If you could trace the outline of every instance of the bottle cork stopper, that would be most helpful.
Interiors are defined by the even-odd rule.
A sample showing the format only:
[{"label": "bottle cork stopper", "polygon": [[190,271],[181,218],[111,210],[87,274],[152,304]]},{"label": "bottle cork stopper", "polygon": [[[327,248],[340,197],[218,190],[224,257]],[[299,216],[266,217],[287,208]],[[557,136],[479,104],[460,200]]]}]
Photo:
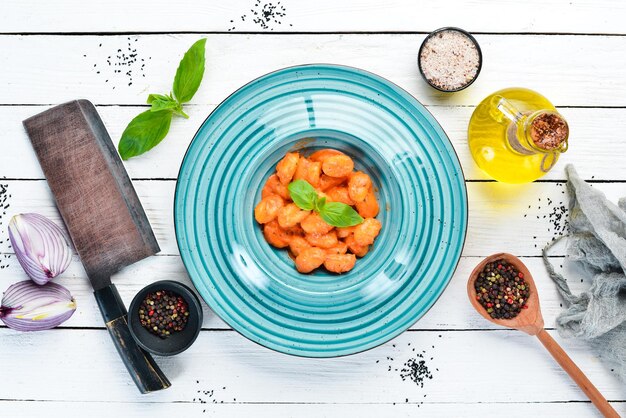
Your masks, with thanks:
[{"label": "bottle cork stopper", "polygon": [[545,150],[554,150],[560,148],[563,143],[567,140],[569,133],[569,128],[566,121],[558,114],[545,112],[535,117],[531,124],[530,131],[530,135],[535,145],[539,148]]}]

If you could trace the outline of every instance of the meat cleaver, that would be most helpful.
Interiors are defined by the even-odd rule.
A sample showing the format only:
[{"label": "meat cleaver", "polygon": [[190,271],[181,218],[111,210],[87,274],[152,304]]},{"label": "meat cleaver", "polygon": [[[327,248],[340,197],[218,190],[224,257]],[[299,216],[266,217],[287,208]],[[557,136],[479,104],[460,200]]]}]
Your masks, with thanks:
[{"label": "meat cleaver", "polygon": [[130,334],[127,321],[127,310],[115,286],[111,281],[111,276],[122,268],[157,253],[160,249],[141,204],[108,133],[93,104],[86,100],[76,100],[55,107],[27,119],[23,123],[29,136],[57,205],[94,290],[94,294],[110,335],[124,363],[140,391],[146,393],[170,387],[170,383],[151,356],[140,348]]}]

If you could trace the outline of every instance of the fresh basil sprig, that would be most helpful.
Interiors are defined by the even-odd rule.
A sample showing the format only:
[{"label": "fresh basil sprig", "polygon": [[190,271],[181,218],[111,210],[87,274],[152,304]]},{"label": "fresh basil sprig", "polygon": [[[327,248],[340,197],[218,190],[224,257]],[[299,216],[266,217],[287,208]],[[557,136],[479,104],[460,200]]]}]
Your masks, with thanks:
[{"label": "fresh basil sprig", "polygon": [[311,184],[304,180],[300,179],[294,181],[289,184],[288,189],[291,198],[298,207],[303,210],[313,210],[317,212],[324,221],[330,225],[337,227],[348,227],[358,225],[365,220],[350,206],[340,202],[327,202],[326,197],[319,197],[316,191]]},{"label": "fresh basil sprig", "polygon": [[123,160],[145,153],[160,143],[168,133],[173,115],[176,114],[185,118],[190,118],[183,110],[183,104],[189,102],[197,91],[201,83],[205,69],[205,49],[206,39],[200,39],[192,45],[181,60],[176,73],[173,85],[173,92],[168,95],[158,94],[149,94],[147,101],[151,108],[135,117],[129,124],[124,131],[118,146],[119,152]]}]

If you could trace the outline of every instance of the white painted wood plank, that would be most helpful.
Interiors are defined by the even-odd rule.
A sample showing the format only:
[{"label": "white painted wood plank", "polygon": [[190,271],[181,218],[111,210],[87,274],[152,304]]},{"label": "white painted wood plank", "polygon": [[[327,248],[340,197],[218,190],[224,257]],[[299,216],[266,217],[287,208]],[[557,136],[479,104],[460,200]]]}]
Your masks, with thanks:
[{"label": "white painted wood plank", "polygon": [[[506,414],[510,418],[542,417],[567,418],[576,417],[581,418],[602,416],[587,403],[579,402],[551,403],[429,403],[394,403],[385,405],[373,404],[246,404],[239,403],[205,404],[190,402],[163,403],[159,402],[150,403],[74,402],[53,401],[49,402],[23,401],[0,401],[0,409],[8,415],[23,416],[66,416],[69,410],[74,414],[94,418],[109,418],[113,416],[131,416],[135,418],[172,417],[180,416],[189,417],[268,418],[325,418],[348,417],[412,418],[420,416],[448,418],[457,416],[483,418],[487,416]],[[621,412],[626,410],[621,403],[612,402],[614,408]]]},{"label": "white painted wood plank", "polygon": [[[552,221],[551,213],[560,213],[556,208],[567,204],[564,183],[533,183],[525,185],[509,185],[491,182],[472,182],[467,184],[469,205],[469,225],[464,252],[465,256],[484,256],[504,250],[522,256],[539,256],[544,245],[558,235],[558,229]],[[175,181],[135,181],[134,185],[152,226],[160,245],[162,254],[178,254],[173,225],[173,199],[175,187]],[[60,218],[55,207],[46,181],[1,181],[9,186],[11,205],[5,216],[5,223],[15,213],[38,212],[60,223]],[[616,203],[619,197],[626,196],[626,183],[604,183],[595,185]],[[9,252],[6,242],[0,244],[0,252]],[[580,175],[587,176],[590,174],[581,171]]]},{"label": "white painted wood plank", "polygon": [[[435,329],[439,330],[502,329],[485,320],[475,312],[467,299],[466,288],[467,279],[472,270],[482,259],[477,257],[463,257],[450,283],[441,297],[426,315],[411,327],[415,330]],[[159,280],[176,280],[193,287],[179,256],[158,256],[136,263],[114,276],[113,280],[127,306],[142,287]],[[77,302],[78,309],[71,319],[64,323],[61,327],[104,327],[103,323],[84,271],[76,257],[69,269],[60,277],[54,280],[69,289]],[[541,305],[547,327],[554,327],[556,317],[562,310],[562,301],[553,283],[547,275],[541,259],[537,258],[522,258],[532,272],[541,298]],[[9,268],[0,269],[0,294],[12,283],[28,279],[17,261],[13,258],[9,263]],[[562,259],[554,258],[556,266],[563,265],[573,291],[577,292],[588,287],[590,283],[580,283],[580,273],[572,263],[564,263]],[[231,329],[204,304],[204,329]]]},{"label": "white painted wood plank", "polygon": [[[626,165],[607,163],[626,154],[626,109],[564,108],[562,112],[569,122],[572,133],[570,140],[571,147],[556,166],[543,179],[565,180],[563,168],[566,163],[572,163],[590,179],[592,175],[597,180],[626,180]],[[131,178],[176,178],[185,152],[194,135],[206,116],[215,108],[210,105],[189,106],[190,120],[176,118],[166,139],[149,153],[124,163]],[[0,177],[27,179],[40,179],[44,178],[22,124],[22,120],[45,110],[48,106],[0,106],[0,125],[4,128],[2,152],[0,152]],[[467,145],[467,125],[474,107],[436,106],[428,107],[446,131],[459,157],[466,178],[471,180],[488,178],[474,163]],[[145,109],[141,107],[99,106],[98,110],[115,144],[117,144],[128,122],[137,114]]]},{"label": "white painted wood plank", "polygon": [[[535,339],[516,331],[439,332],[435,331],[408,332],[382,346],[357,355],[331,359],[307,359],[276,353],[252,343],[234,332],[205,331],[201,333],[195,344],[187,351],[175,357],[158,358],[157,362],[173,382],[172,387],[164,391],[141,396],[135,388],[104,330],[56,330],[38,333],[19,333],[2,328],[0,358],[4,376],[11,377],[10,384],[3,385],[3,399],[128,402],[192,402],[205,401],[251,403],[301,403],[384,404],[415,402],[436,403],[526,402],[583,401],[585,396]],[[585,345],[557,338],[608,400],[625,399],[624,387]],[[402,381],[401,370],[406,362],[422,352],[426,366],[433,377],[424,379],[422,388],[409,379]],[[511,390],[497,390],[505,376],[515,384]],[[497,373],[488,371],[492,365],[499,365]],[[502,370],[513,358],[515,366]],[[590,414],[594,407],[587,405]],[[195,404],[200,409],[206,404]]]},{"label": "white painted wood plank", "polygon": [[[622,2],[609,0],[593,1],[587,0],[565,1],[561,0],[514,2],[495,2],[487,0],[468,2],[463,0],[419,2],[408,0],[395,0],[380,2],[369,0],[346,0],[342,1],[320,0],[313,3],[297,0],[282,0],[287,15],[279,19],[283,24],[270,23],[267,31],[335,32],[356,31],[429,31],[442,26],[460,26],[469,30],[485,32],[560,32],[625,33],[622,22],[626,19],[626,8]],[[191,0],[168,2],[163,0],[149,1],[99,0],[90,2],[88,7],[78,0],[58,0],[41,3],[34,0],[14,2],[6,2],[0,15],[1,32],[38,32],[185,31],[226,31],[235,27],[235,31],[262,31],[260,25],[254,24],[250,10],[255,5],[255,0],[231,0],[227,2],[202,2]],[[242,14],[249,16],[245,22],[241,21]]]},{"label": "white painted wood plank", "polygon": [[[415,326],[422,329],[443,329],[490,328],[488,324],[472,312],[469,304],[464,303],[456,309],[449,309],[447,305],[454,305],[454,301],[465,300],[464,284],[467,276],[479,259],[474,257],[484,256],[500,251],[507,251],[517,254],[538,256],[544,243],[556,236],[557,232],[550,216],[555,208],[565,203],[564,185],[552,183],[537,183],[522,187],[512,187],[494,183],[468,183],[470,206],[469,228],[464,253],[467,258],[463,258],[452,283],[442,298],[450,303],[440,303]],[[136,181],[135,185],[160,243],[163,254],[174,255],[153,257],[124,270],[116,281],[127,304],[141,287],[156,280],[165,279],[188,281],[184,268],[177,254],[172,217],[173,181]],[[60,223],[60,218],[52,202],[46,183],[42,181],[8,181],[11,204],[0,231],[3,235],[0,244],[1,258],[11,252],[6,239],[6,225],[13,214],[33,211],[41,213]],[[102,326],[82,268],[76,258],[60,282],[71,290],[79,302],[79,312],[65,325],[70,326]],[[526,258],[535,274],[541,292],[547,324],[551,324],[560,310],[560,300],[541,263],[539,258]],[[0,283],[8,284],[26,278],[14,257],[8,260],[2,259],[2,264],[8,264],[9,268],[0,269]],[[607,192],[610,198],[615,200],[622,195],[626,195],[626,184],[607,184],[595,185]],[[205,328],[224,328],[224,324],[210,312],[206,311]],[[578,277],[576,271],[569,271],[571,277]],[[558,248],[555,255],[563,254]],[[547,203],[548,198],[553,200],[552,204]]]},{"label": "white painted wood plank", "polygon": [[[231,331],[205,331],[189,351],[177,357],[157,359],[175,384],[169,391],[140,397],[103,330],[63,329],[25,335],[0,328],[0,358],[3,375],[12,377],[2,390],[0,411],[28,416],[72,414],[89,416],[108,415],[146,416],[182,414],[194,416],[414,416],[421,412],[429,416],[504,414],[508,416],[598,416],[581,393],[532,338],[510,331],[442,331],[489,328],[465,301],[464,280],[478,258],[464,257],[450,286],[434,308],[413,328],[434,330],[407,332],[384,346],[356,356],[330,360],[308,360],[281,355],[259,347]],[[316,36],[226,35],[210,35],[208,77],[191,110],[193,121],[177,123],[166,143],[145,158],[127,163],[132,177],[175,177],[180,159],[195,129],[214,105],[240,85],[261,74],[283,66],[316,61],[345,63],[371,70],[395,81],[428,105],[449,132],[469,179],[483,178],[470,161],[464,135],[471,108],[458,108],[454,105],[475,105],[485,94],[515,81],[543,92],[558,104],[572,106],[625,106],[626,64],[624,37],[582,36],[478,36],[486,58],[482,76],[472,90],[445,99],[422,84],[415,67],[415,53],[424,35],[324,35]],[[127,46],[128,36],[0,36],[0,104],[48,104],[85,96],[101,104],[141,104],[148,92],[168,89],[180,55],[199,35],[130,37],[146,66],[123,67],[119,75],[106,64],[106,57]],[[284,0],[289,12],[279,30],[296,31],[425,31],[451,23],[481,32],[623,32],[626,4],[609,1],[533,1],[522,4],[454,1],[424,4],[418,9],[406,0],[378,3],[361,0],[307,3]],[[0,32],[81,31],[224,31],[254,1],[236,0],[227,3],[112,1],[85,4],[70,0],[39,4],[28,1],[0,5]],[[554,234],[545,218],[553,209],[544,205],[548,197],[559,203],[564,197],[560,185],[544,183],[518,187],[473,182],[469,187],[471,213],[466,255],[483,255],[503,249],[519,254],[538,255],[535,243],[549,240]],[[582,138],[567,156],[587,179],[626,180],[622,170],[624,109],[564,109],[574,132]],[[134,182],[167,256],[154,257],[122,271],[115,279],[126,302],[145,284],[165,277],[189,283],[173,240],[171,205],[174,182]],[[0,177],[42,178],[15,114],[40,111],[41,107],[0,108],[0,118],[9,152],[0,152]],[[563,340],[566,349],[609,399],[626,399],[623,386],[586,346]],[[80,264],[75,260],[60,282],[69,287],[79,300],[79,310],[67,327],[101,327],[101,323]],[[15,202],[9,211],[38,211],[58,219],[44,181],[10,181]],[[494,391],[485,363],[501,364],[512,358],[523,359],[523,374],[512,391]],[[435,377],[420,388],[401,379],[398,371],[416,348],[426,350],[427,362]],[[548,326],[560,310],[558,297],[538,258],[526,258],[537,278]],[[126,122],[140,109],[135,107],[107,107],[100,109],[116,141]],[[8,269],[0,269],[0,288],[25,277],[13,259]],[[601,184],[613,199],[626,193],[626,184]],[[226,329],[226,325],[205,308],[207,328]],[[563,179],[562,163],[548,178]],[[237,23],[236,30],[257,31],[257,27]],[[50,402],[9,402],[5,399],[30,399]],[[617,410],[626,415],[626,403],[618,402]],[[133,70],[133,85],[122,73]],[[200,391],[215,390],[210,397]]]},{"label": "white painted wood plank", "polygon": [[[173,223],[173,202],[175,187],[175,181],[135,181],[133,184],[148,217],[153,230],[158,240],[161,250],[161,254],[178,254]],[[8,185],[8,192],[11,196],[8,200],[10,206],[3,218],[4,227],[0,229],[5,230],[11,216],[20,213],[36,212],[48,217],[61,224],[61,219],[46,181],[10,181],[0,180],[1,183]],[[9,242],[2,237],[0,241],[0,252],[9,252]]]},{"label": "white painted wood plank", "polygon": [[[421,80],[416,63],[416,54],[424,35],[242,35],[220,34],[208,36],[205,80],[193,102],[197,104],[218,104],[233,91],[254,78],[283,67],[318,62],[343,64],[366,69],[389,79],[406,89],[425,104],[475,105],[493,90],[513,85],[537,89],[559,106],[626,106],[626,54],[617,53],[626,49],[626,36],[605,36],[477,35],[485,56],[482,72],[476,83],[463,92],[452,95],[437,92]],[[144,104],[148,93],[169,91],[181,55],[200,35],[143,35],[133,36],[0,36],[0,77],[3,87],[0,104],[53,104],[77,98],[88,98],[97,104]],[[118,54],[131,54],[137,48],[137,63],[115,67]],[[130,69],[133,83],[126,74]],[[112,67],[106,62],[111,55]]]}]

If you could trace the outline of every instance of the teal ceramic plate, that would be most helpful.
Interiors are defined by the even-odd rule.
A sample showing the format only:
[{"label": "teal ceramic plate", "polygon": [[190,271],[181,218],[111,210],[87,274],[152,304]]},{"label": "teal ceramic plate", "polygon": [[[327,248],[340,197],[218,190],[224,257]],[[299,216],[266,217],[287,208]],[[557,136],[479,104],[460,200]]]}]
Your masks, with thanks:
[{"label": "teal ceramic plate", "polygon": [[[330,357],[356,353],[382,344],[410,327],[433,305],[448,283],[460,258],[467,224],[467,203],[464,179],[458,159],[443,130],[430,113],[413,97],[389,81],[363,70],[333,65],[306,65],[276,71],[253,81],[236,91],[214,110],[198,131],[185,156],[179,175],[175,199],[175,217],[176,235],[182,259],[195,286],[208,305],[227,323],[249,339],[280,352],[311,357]],[[348,274],[336,275],[321,271],[308,275],[298,274],[286,251],[274,249],[266,243],[253,215],[263,184],[285,153],[294,149],[308,151],[327,147],[339,149],[354,158],[357,168],[371,174],[382,210],[378,217],[384,226],[370,252]]]}]

